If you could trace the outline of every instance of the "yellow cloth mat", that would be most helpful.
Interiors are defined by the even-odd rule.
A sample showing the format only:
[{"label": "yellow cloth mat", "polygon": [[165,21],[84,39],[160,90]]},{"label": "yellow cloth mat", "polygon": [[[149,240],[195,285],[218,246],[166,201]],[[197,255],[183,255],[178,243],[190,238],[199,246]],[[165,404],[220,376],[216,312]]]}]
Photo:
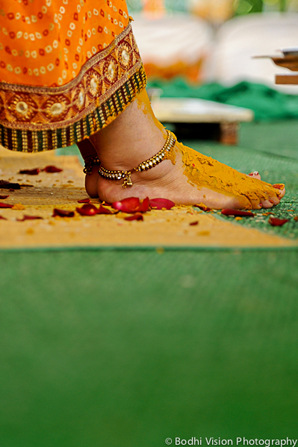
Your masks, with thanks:
[{"label": "yellow cloth mat", "polygon": [[[23,187],[19,190],[10,191],[5,189],[0,189],[0,195],[10,195],[7,199],[0,199],[0,202],[14,205],[13,209],[0,209],[0,215],[8,220],[0,219],[0,248],[84,247],[117,247],[121,246],[170,247],[285,247],[297,245],[292,241],[276,236],[268,235],[257,230],[244,228],[234,223],[222,221],[210,213],[205,213],[186,206],[178,206],[168,211],[159,211],[153,210],[144,214],[144,221],[129,222],[124,220],[127,215],[120,213],[112,215],[80,216],[77,212],[73,218],[52,217],[54,208],[73,210],[81,206],[77,201],[88,197],[84,189],[84,175],[78,158],[74,156],[57,156],[50,152],[39,154],[24,154],[11,152],[0,148],[0,179],[23,184],[33,185],[33,187]],[[51,173],[41,172],[37,175],[19,174],[20,170],[37,168],[41,169],[48,165],[55,165],[63,170],[59,173]],[[24,215],[40,216],[44,219],[19,221]],[[91,203],[98,205],[98,200],[92,198]],[[197,225],[189,225],[197,221]]]}]

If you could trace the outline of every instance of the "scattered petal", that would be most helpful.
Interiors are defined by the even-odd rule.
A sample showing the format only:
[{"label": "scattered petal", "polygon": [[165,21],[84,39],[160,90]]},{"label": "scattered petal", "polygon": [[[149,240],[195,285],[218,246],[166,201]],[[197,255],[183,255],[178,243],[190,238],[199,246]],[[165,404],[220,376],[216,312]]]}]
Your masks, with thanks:
[{"label": "scattered petal", "polygon": [[52,217],[74,217],[75,213],[72,211],[65,210],[54,208]]},{"label": "scattered petal", "polygon": [[29,169],[21,170],[20,169],[19,174],[34,175],[38,175],[40,173],[40,169],[39,168],[35,168],[33,169]]},{"label": "scattered petal", "polygon": [[8,220],[6,218],[0,215],[0,220]]},{"label": "scattered petal", "polygon": [[142,214],[138,212],[136,213],[131,216],[125,217],[124,220],[128,221],[132,221],[136,220],[139,221],[143,221],[144,219]]},{"label": "scattered petal", "polygon": [[274,215],[274,213],[272,212],[265,212],[267,213],[262,213],[263,216]]},{"label": "scattered petal", "polygon": [[95,206],[91,204],[86,204],[79,208],[77,206],[76,210],[80,215],[89,216],[93,216],[97,214],[98,214],[98,208]]},{"label": "scattered petal", "polygon": [[253,217],[255,216],[255,214],[249,211],[245,211],[232,209],[223,209],[221,212],[221,214],[229,216],[231,215],[234,216]]},{"label": "scattered petal", "polygon": [[275,218],[271,216],[270,216],[268,221],[270,225],[275,226],[282,226],[290,220],[288,219],[283,219]]},{"label": "scattered petal", "polygon": [[165,209],[169,210],[175,206],[175,203],[172,201],[167,199],[159,198],[153,198],[155,199],[150,199],[149,202],[150,207],[159,210]]},{"label": "scattered petal", "polygon": [[22,221],[31,220],[43,219],[43,218],[39,216],[25,215],[24,215],[22,219],[17,219],[17,221],[22,222]]},{"label": "scattered petal", "polygon": [[146,197],[140,204],[140,205],[137,210],[139,212],[146,212],[150,210],[151,209],[150,206],[150,201],[148,197]]},{"label": "scattered petal", "polygon": [[3,200],[9,197],[9,195],[0,195],[0,200]]},{"label": "scattered petal", "polygon": [[138,211],[139,210],[140,202],[139,198],[134,197],[130,197],[117,202],[113,202],[112,205],[113,208],[126,213],[134,213]]},{"label": "scattered petal", "polygon": [[294,219],[296,221],[298,221],[298,216],[295,216]]},{"label": "scattered petal", "polygon": [[189,225],[191,226],[195,226],[199,224],[199,221],[193,221],[195,222],[191,222]]},{"label": "scattered petal", "polygon": [[111,210],[101,205],[97,212],[97,214],[114,214]]},{"label": "scattered petal", "polygon": [[20,189],[20,184],[18,183],[12,183],[4,180],[0,180],[0,188],[3,189],[9,189],[11,190]]},{"label": "scattered petal", "polygon": [[87,199],[83,199],[76,201],[79,203],[90,203],[90,198],[85,198]]},{"label": "scattered petal", "polygon": [[200,203],[195,205],[194,206],[199,208],[204,211],[207,212],[211,211],[212,209],[205,205],[206,204]]},{"label": "scattered petal", "polygon": [[11,208],[15,205],[0,202],[0,208]]},{"label": "scattered petal", "polygon": [[47,173],[57,173],[63,171],[63,169],[61,169],[53,165],[49,165],[47,166],[43,169],[41,170]]}]

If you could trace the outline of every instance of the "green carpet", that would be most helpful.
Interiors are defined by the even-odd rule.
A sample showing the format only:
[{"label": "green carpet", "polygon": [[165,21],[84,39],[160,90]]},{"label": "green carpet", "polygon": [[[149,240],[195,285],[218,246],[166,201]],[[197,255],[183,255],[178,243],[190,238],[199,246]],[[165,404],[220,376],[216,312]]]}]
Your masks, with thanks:
[{"label": "green carpet", "polygon": [[[216,437],[276,438],[297,436],[298,310],[298,250],[273,250],[233,250],[195,251],[179,250],[160,252],[140,250],[32,251],[0,252],[0,366],[0,447],[164,447],[166,438]],[[246,171],[259,170],[265,180],[285,181],[289,191],[289,203],[296,200],[297,183],[296,122],[289,123],[251,124],[241,127],[240,147],[224,147],[214,143],[196,143],[196,148]],[[283,131],[285,153],[279,151]]]},{"label": "green carpet", "polygon": [[1,345],[0,357],[1,381],[0,445],[6,447],[52,446],[75,447],[96,446],[151,447],[163,446],[165,438],[201,436],[227,437],[272,438],[297,435],[297,350],[298,340],[297,251],[219,252],[210,253],[129,251],[125,252],[25,252],[0,254],[1,266],[0,276],[2,288],[0,325]]}]

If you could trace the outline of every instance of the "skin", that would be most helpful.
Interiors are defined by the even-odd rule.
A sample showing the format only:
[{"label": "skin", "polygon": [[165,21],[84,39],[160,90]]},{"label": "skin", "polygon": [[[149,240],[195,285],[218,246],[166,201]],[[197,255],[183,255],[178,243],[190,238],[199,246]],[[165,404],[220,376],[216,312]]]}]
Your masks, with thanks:
[{"label": "skin", "polygon": [[[231,208],[238,209],[251,209],[270,208],[278,203],[285,193],[283,185],[279,189],[267,183],[261,181],[258,173],[252,173],[247,176],[229,167],[199,153],[177,142],[174,148],[166,159],[152,169],[141,172],[134,172],[132,176],[133,187],[122,188],[123,181],[107,180],[98,175],[98,167],[94,167],[91,175],[86,175],[86,191],[92,197],[96,197],[107,202],[111,202],[134,196],[142,199],[148,196],[149,198],[160,197],[169,199],[178,204],[192,205],[202,203],[213,209]],[[84,159],[97,155],[101,161],[103,167],[110,170],[129,170],[156,154],[163,146],[167,136],[166,131],[156,118],[153,113],[146,91],[144,89],[123,113],[105,128],[78,144]]]}]

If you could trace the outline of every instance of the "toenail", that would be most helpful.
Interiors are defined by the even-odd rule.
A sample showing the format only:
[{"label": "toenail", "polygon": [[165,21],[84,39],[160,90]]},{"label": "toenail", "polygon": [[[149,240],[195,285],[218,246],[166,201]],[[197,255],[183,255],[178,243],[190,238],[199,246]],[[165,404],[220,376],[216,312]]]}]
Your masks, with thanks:
[{"label": "toenail", "polygon": [[284,189],[285,185],[283,184],[273,184],[272,186],[277,189],[281,190]]},{"label": "toenail", "polygon": [[259,175],[259,172],[257,171],[253,171],[253,172],[249,174],[249,176],[258,175]]}]

